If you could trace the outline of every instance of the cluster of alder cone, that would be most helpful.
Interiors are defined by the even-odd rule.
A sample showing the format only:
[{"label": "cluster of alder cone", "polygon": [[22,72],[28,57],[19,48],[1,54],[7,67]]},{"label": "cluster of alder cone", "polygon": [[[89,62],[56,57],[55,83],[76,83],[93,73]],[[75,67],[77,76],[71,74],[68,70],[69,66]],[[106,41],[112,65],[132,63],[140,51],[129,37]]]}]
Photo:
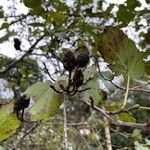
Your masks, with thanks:
[{"label": "cluster of alder cone", "polygon": [[[80,53],[79,54],[75,56],[73,52],[70,51],[65,54],[62,62],[63,62],[64,69],[67,71],[69,71],[69,78],[68,89],[67,89],[69,93],[69,89],[71,85],[73,87],[73,91],[76,91],[82,84],[83,86],[84,76],[82,72],[84,67],[86,67],[89,61],[89,54],[88,52]],[[74,73],[73,76],[72,78],[72,73]]]},{"label": "cluster of alder cone", "polygon": [[[76,94],[74,93],[78,92],[78,89],[82,84],[83,86],[84,76],[82,72],[84,67],[85,68],[86,67],[89,61],[89,54],[88,52],[84,52],[80,53],[79,54],[75,56],[73,52],[69,51],[64,55],[62,62],[65,70],[68,71],[69,71],[69,80],[67,88],[65,88],[62,86],[61,86],[64,92]],[[29,121],[25,121],[23,116],[24,114],[24,109],[28,107],[30,103],[30,99],[29,97],[28,99],[26,95],[22,95],[15,101],[14,106],[14,113],[16,113],[18,120],[26,122],[28,122]],[[18,50],[20,49],[21,41],[20,43],[19,39],[15,38],[14,41],[14,47]],[[51,87],[57,92],[58,92],[52,85]],[[73,75],[73,79],[72,77],[72,73],[74,73]],[[70,87],[74,87],[71,89],[70,91]],[[18,112],[22,111],[21,114]]]}]

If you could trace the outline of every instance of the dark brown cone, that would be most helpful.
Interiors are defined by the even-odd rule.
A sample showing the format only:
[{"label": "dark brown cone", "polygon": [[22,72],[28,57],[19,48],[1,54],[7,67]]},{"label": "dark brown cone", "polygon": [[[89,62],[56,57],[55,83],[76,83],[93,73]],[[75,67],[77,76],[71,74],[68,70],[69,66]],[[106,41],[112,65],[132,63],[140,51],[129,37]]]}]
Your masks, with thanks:
[{"label": "dark brown cone", "polygon": [[82,85],[84,80],[84,77],[81,69],[77,68],[74,74],[73,79],[73,85],[76,89]]},{"label": "dark brown cone", "polygon": [[14,46],[16,50],[20,50],[21,41],[17,38],[14,38]]},{"label": "dark brown cone", "polygon": [[75,67],[75,65],[76,63],[74,54],[70,51],[66,53],[63,59],[63,65],[65,69],[65,70],[70,71],[72,71]]},{"label": "dark brown cone", "polygon": [[76,61],[76,65],[78,68],[82,68],[86,66],[88,64],[89,60],[89,55],[85,53],[86,54],[81,54],[77,56]]},{"label": "dark brown cone", "polygon": [[22,95],[24,96],[18,97],[20,98],[16,100],[14,104],[14,111],[19,111],[24,109],[28,107],[30,102],[30,99],[25,97],[27,96],[26,95]]}]

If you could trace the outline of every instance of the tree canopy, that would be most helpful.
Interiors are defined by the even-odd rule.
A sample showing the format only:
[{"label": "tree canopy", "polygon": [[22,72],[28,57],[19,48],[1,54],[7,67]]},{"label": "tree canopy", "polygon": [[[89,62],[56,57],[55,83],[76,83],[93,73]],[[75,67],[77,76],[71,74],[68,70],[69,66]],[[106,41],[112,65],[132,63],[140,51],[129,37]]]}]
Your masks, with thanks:
[{"label": "tree canopy", "polygon": [[[0,54],[0,80],[5,90],[0,90],[0,146],[4,148],[17,149],[28,149],[32,148],[41,149],[81,149],[86,150],[99,149],[103,150],[124,149],[148,150],[150,146],[150,83],[150,30],[149,26],[150,22],[150,14],[149,1],[131,0],[122,1],[120,4],[105,0],[99,0],[95,1],[87,0],[70,1],[60,0],[15,0],[17,1],[10,0],[7,9],[0,7],[0,13],[1,25],[0,30],[3,34],[0,38],[0,44],[5,44],[9,41],[12,45],[11,49],[15,49],[19,57],[13,58]],[[18,13],[19,7],[23,7],[27,12]],[[25,106],[24,101],[30,99],[30,104]],[[7,89],[13,92],[13,98],[6,90]],[[3,96],[4,91],[8,97]]]}]

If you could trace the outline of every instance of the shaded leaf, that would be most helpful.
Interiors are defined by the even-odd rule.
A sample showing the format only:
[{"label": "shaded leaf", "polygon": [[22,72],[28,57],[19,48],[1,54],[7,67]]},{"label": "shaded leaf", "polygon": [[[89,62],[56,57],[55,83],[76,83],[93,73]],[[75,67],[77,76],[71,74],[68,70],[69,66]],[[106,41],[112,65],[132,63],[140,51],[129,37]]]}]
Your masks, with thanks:
[{"label": "shaded leaf", "polygon": [[0,43],[2,43],[8,40],[9,38],[10,37],[14,35],[14,32],[7,32],[4,36],[0,38]]},{"label": "shaded leaf", "polygon": [[60,86],[58,85],[64,85],[62,86],[67,87],[68,83],[68,76],[67,75],[63,75],[59,77],[55,83],[56,84],[54,84],[56,89],[59,90],[60,90]]},{"label": "shaded leaf", "polygon": [[144,63],[142,59],[142,55],[138,50],[134,44],[134,42],[127,37],[123,32],[124,31],[119,30],[118,28],[109,26],[110,27],[106,27],[103,34],[102,33],[101,41],[101,45],[99,46],[99,50],[102,56],[109,64],[109,65],[113,72],[114,72],[117,74],[122,74],[126,77],[127,74],[129,74],[132,79],[138,78],[142,76],[144,72]]},{"label": "shaded leaf", "polygon": [[[131,10],[127,9],[127,7],[123,5],[120,5],[119,10],[117,13],[117,17],[120,22],[122,22],[121,26],[123,27],[128,25],[129,22],[133,20],[135,15],[134,11],[129,11]],[[127,14],[129,15],[124,15]]]},{"label": "shaded leaf", "polygon": [[62,103],[63,99],[63,95],[55,92],[50,88],[50,85],[52,85],[52,82],[48,81],[44,82],[38,82],[34,84],[25,91],[25,94],[27,94],[27,96],[32,97],[35,102],[31,108],[29,110],[30,119],[33,121],[42,120],[47,120],[55,114],[59,107]]},{"label": "shaded leaf", "polygon": [[150,140],[146,139],[145,140],[146,144],[150,146]]},{"label": "shaded leaf", "polygon": [[138,129],[134,129],[132,134],[132,138],[135,140],[140,141],[142,140],[141,130]]},{"label": "shaded leaf", "polygon": [[92,66],[87,67],[83,73],[84,75],[84,82],[85,82],[90,79],[93,78],[96,73],[97,66],[96,65],[92,65]]},{"label": "shaded leaf", "polygon": [[102,100],[104,96],[103,90],[102,92],[99,87],[99,83],[96,77],[94,77],[94,78],[88,81],[82,88],[82,89],[89,88],[90,88],[90,89],[82,93],[81,95],[83,95],[83,97],[85,100],[85,101],[89,100],[89,97],[92,97],[93,98],[96,105],[98,105]]},{"label": "shaded leaf", "polygon": [[46,18],[47,23],[53,23],[57,25],[62,25],[64,23],[65,17],[63,13],[59,12],[49,12],[48,16]]},{"label": "shaded leaf", "polygon": [[112,80],[113,80],[114,76],[111,71],[101,71],[102,76],[107,79]]},{"label": "shaded leaf", "polygon": [[149,150],[149,148],[145,146],[143,145],[145,144],[142,144],[136,141],[134,144],[135,144],[135,150]]},{"label": "shaded leaf", "polygon": [[104,106],[107,111],[116,111],[120,109],[121,104],[117,102],[108,102],[104,103]]},{"label": "shaded leaf", "polygon": [[87,5],[93,2],[92,0],[82,0],[83,4]]},{"label": "shaded leaf", "polygon": [[26,7],[33,8],[34,8],[41,5],[41,0],[23,0],[24,3]]},{"label": "shaded leaf", "polygon": [[1,29],[7,28],[6,29],[9,27],[9,24],[5,22],[5,24],[4,22],[1,26]]},{"label": "shaded leaf", "polygon": [[31,23],[28,25],[35,27],[44,27],[46,25],[43,23],[35,22],[37,23]]},{"label": "shaded leaf", "polygon": [[149,75],[150,75],[150,61],[148,61],[144,63],[145,68],[145,72]]},{"label": "shaded leaf", "polygon": [[3,12],[4,11],[0,10],[0,18],[3,18],[4,16]]}]

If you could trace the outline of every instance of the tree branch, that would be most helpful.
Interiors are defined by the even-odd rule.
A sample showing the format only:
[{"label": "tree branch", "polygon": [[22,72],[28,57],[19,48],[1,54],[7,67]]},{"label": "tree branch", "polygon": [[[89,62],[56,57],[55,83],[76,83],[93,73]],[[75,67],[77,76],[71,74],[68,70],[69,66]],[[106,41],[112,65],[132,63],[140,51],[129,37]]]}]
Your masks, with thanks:
[{"label": "tree branch", "polygon": [[34,125],[22,135],[22,138],[21,136],[17,142],[15,142],[15,144],[9,149],[12,150],[16,150],[19,143],[20,144],[24,139],[25,138],[32,132],[33,132],[33,130],[37,128],[40,124],[41,123],[37,123]]},{"label": "tree branch", "polygon": [[37,40],[29,49],[29,50],[24,53],[18,60],[16,60],[8,65],[6,67],[3,71],[0,71],[0,75],[4,74],[8,71],[14,66],[20,62],[21,61],[27,56],[31,53],[32,53],[33,50],[38,43],[43,39],[45,35],[42,36],[38,39]]},{"label": "tree branch", "polygon": [[67,118],[66,105],[66,97],[64,94],[64,112],[63,110],[64,116],[64,150],[68,150],[68,141],[67,128]]},{"label": "tree branch", "polygon": [[103,119],[105,123],[105,128],[104,126],[105,131],[105,135],[106,139],[107,150],[112,150],[111,137],[109,125],[109,122],[107,118],[103,116]]},{"label": "tree branch", "polygon": [[143,124],[139,123],[125,122],[124,122],[120,120],[115,120],[108,115],[105,111],[105,110],[102,109],[92,104],[92,105],[91,107],[91,103],[85,101],[81,101],[85,103],[94,110],[98,111],[100,113],[107,118],[109,122],[115,125],[124,126],[129,126],[127,127],[142,129],[147,128],[146,123]]},{"label": "tree branch", "polygon": [[141,106],[138,104],[135,105],[125,109],[121,109],[116,111],[111,112],[107,112],[107,114],[111,115],[115,115],[123,112],[127,112],[132,111],[136,109],[139,109]]}]

